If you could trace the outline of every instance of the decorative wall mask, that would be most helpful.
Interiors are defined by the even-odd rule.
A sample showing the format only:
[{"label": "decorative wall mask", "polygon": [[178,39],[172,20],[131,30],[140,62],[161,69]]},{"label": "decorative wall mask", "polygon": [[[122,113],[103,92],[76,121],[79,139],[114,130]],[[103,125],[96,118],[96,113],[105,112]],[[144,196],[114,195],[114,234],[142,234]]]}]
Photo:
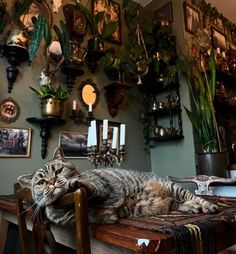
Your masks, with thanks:
[{"label": "decorative wall mask", "polygon": [[2,121],[9,123],[13,122],[17,120],[20,114],[20,109],[19,105],[15,100],[10,97],[9,98],[3,99],[0,104],[0,117]]}]

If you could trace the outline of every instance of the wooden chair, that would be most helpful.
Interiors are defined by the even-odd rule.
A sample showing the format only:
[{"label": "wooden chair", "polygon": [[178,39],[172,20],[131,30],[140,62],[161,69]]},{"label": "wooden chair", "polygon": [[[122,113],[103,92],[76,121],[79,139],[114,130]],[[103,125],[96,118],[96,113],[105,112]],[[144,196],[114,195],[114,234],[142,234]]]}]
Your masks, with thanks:
[{"label": "wooden chair", "polygon": [[[81,187],[78,191],[64,195],[58,202],[59,207],[64,208],[70,206],[75,206],[76,226],[75,224],[76,232],[76,241],[77,253],[82,254],[91,254],[90,245],[89,229],[88,225],[87,202],[87,197],[85,189]],[[18,183],[14,185],[14,190],[16,202],[17,216],[21,245],[23,254],[31,254],[32,252],[29,242],[26,220],[27,216],[32,216],[34,209],[32,206],[34,203],[29,189],[22,189]],[[61,252],[57,248],[56,242],[50,228],[50,223],[45,216],[42,210],[36,213],[37,214],[33,221],[32,233],[34,246],[33,247],[35,250],[36,254],[41,254],[45,253],[45,249],[49,249],[52,254],[57,254]]]}]

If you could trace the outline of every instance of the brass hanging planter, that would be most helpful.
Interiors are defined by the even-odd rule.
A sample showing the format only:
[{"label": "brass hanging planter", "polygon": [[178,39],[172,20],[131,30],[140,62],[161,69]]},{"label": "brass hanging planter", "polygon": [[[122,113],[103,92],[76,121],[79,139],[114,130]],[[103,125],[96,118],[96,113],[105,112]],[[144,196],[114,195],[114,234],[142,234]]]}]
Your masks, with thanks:
[{"label": "brass hanging planter", "polygon": [[55,117],[60,118],[62,116],[64,108],[64,104],[63,101],[56,99],[52,98],[48,98],[46,99],[42,99],[41,104],[41,115],[45,117]]}]

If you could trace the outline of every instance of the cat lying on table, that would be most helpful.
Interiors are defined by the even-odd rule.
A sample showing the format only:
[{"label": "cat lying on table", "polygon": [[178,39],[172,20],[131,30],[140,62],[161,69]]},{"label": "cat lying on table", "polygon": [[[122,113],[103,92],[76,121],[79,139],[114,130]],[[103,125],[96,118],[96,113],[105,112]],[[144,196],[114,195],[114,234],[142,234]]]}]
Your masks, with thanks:
[{"label": "cat lying on table", "polygon": [[67,161],[61,148],[56,148],[52,161],[47,162],[43,167],[37,170],[33,174],[17,177],[20,185],[31,189],[32,196],[38,207],[36,210],[44,206],[46,215],[50,221],[57,224],[66,225],[74,223],[75,216],[73,210],[66,210],[57,208],[54,202],[60,197],[66,193],[76,191],[81,185],[87,190],[89,210],[89,223],[115,223],[121,218],[145,216],[153,216],[162,214],[166,214],[170,211],[177,210],[192,213],[213,213],[217,211],[217,206],[195,195],[169,180],[158,177],[155,173],[145,172],[139,172],[128,170],[112,168],[106,168],[89,170],[84,172],[79,172],[71,162]]}]

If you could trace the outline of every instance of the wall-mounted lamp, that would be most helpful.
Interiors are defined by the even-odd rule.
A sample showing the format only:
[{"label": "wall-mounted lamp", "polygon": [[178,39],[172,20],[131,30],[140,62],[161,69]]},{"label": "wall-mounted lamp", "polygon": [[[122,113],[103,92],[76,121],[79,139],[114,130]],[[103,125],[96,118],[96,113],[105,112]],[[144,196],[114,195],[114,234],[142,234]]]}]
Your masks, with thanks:
[{"label": "wall-mounted lamp", "polygon": [[92,110],[92,104],[89,104],[88,112],[87,121],[85,121],[85,115],[81,109],[77,110],[77,104],[76,100],[73,100],[72,109],[72,113],[70,117],[74,122],[76,124],[86,124],[90,125],[90,123],[94,118]]}]

